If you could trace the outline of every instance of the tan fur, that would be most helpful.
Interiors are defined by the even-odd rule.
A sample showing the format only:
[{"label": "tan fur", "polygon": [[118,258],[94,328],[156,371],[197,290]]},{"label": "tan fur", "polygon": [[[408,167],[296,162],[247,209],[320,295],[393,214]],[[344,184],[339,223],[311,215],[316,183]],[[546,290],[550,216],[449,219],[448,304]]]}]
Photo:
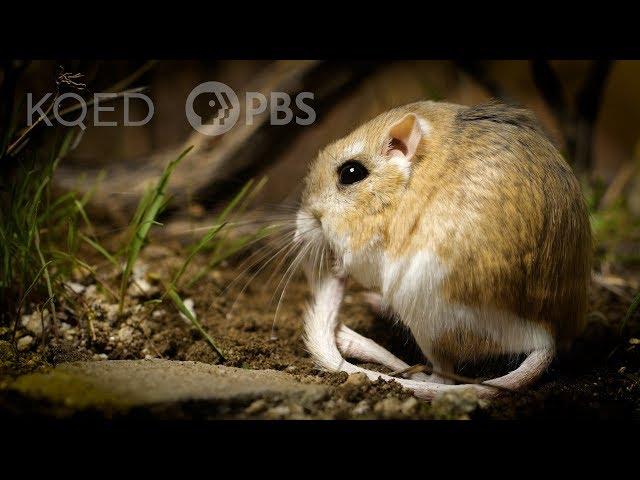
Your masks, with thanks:
[{"label": "tan fur", "polygon": [[[557,150],[546,137],[529,111],[497,104],[470,107],[434,102],[418,102],[386,112],[324,149],[312,165],[303,198],[303,205],[316,205],[320,196],[336,196],[341,199],[339,212],[316,212],[320,216],[331,214],[334,223],[327,226],[356,252],[377,244],[392,258],[400,258],[429,247],[446,264],[449,272],[441,288],[445,298],[454,303],[472,307],[486,307],[511,313],[523,319],[543,323],[562,346],[580,331],[585,315],[592,249],[589,219],[578,181]],[[403,119],[410,112],[429,122],[430,129],[421,142],[407,178],[398,166],[381,158],[391,126]],[[489,355],[496,349],[487,338],[479,338],[470,332],[456,331],[435,341],[437,350],[448,352],[463,340],[470,356]],[[361,161],[371,172],[365,181],[344,188],[336,184],[336,170],[343,162],[352,158]],[[343,155],[360,144],[363,150],[347,159]],[[462,222],[469,223],[470,229],[455,228]]]},{"label": "tan fur", "polygon": [[478,361],[490,355],[502,352],[500,346],[489,337],[479,335],[476,333],[467,329],[455,328],[436,338],[434,342],[434,350],[432,353],[438,359],[440,363],[448,365],[455,365],[462,360]]}]

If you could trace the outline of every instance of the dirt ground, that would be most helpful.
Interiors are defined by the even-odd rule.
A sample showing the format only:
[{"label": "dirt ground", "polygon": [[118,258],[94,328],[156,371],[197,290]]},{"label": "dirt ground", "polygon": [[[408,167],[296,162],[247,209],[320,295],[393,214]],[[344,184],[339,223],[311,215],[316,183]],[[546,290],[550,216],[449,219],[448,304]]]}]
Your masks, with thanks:
[{"label": "dirt ground", "polygon": [[[432,405],[417,401],[396,383],[380,381],[372,383],[340,373],[323,372],[316,368],[304,348],[301,336],[303,311],[308,295],[303,277],[293,277],[274,323],[278,294],[274,294],[279,278],[267,283],[269,273],[257,276],[240,296],[246,277],[224,290],[239,274],[238,266],[226,264],[211,272],[193,287],[181,289],[181,297],[191,304],[198,318],[227,357],[223,362],[199,333],[169,302],[158,304],[148,301],[161,295],[161,281],[184,261],[180,249],[151,244],[143,253],[136,275],[141,288],[131,287],[124,315],[118,315],[116,302],[89,276],[78,275],[71,286],[77,293],[77,303],[59,306],[61,321],[59,338],[43,342],[41,330],[42,320],[37,312],[23,317],[17,331],[19,352],[16,357],[10,343],[12,332],[8,327],[0,331],[0,380],[69,360],[137,359],[150,358],[196,361],[252,369],[273,369],[287,372],[304,382],[330,384],[332,395],[311,406],[250,404],[225,413],[225,418],[265,418],[265,412],[273,412],[266,418],[382,418],[421,419],[444,418],[499,419],[640,419],[640,319],[637,311],[621,334],[619,327],[629,305],[618,294],[597,285],[592,286],[588,327],[570,351],[559,356],[543,379],[532,389],[524,393],[507,394],[489,403],[470,398],[449,399]],[[376,317],[364,301],[361,288],[350,284],[340,316],[346,324],[383,345],[410,364],[421,363],[421,355],[409,334],[391,320]],[[517,359],[497,359],[490,364],[464,367],[463,374],[487,377],[514,365]],[[116,290],[116,272],[103,269],[105,281]],[[185,277],[199,268],[205,259],[197,258]],[[384,367],[367,365],[383,372]],[[50,318],[44,314],[45,326]]]}]

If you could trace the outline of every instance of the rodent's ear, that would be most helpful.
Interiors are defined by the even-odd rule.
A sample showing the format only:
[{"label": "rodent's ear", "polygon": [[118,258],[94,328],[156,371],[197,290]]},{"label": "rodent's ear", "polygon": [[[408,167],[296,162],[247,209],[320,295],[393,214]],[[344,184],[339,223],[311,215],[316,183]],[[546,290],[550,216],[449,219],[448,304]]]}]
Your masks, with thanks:
[{"label": "rodent's ear", "polygon": [[408,160],[412,159],[424,134],[420,121],[415,114],[410,113],[390,128],[388,138],[383,147],[383,155],[388,156],[401,156]]}]

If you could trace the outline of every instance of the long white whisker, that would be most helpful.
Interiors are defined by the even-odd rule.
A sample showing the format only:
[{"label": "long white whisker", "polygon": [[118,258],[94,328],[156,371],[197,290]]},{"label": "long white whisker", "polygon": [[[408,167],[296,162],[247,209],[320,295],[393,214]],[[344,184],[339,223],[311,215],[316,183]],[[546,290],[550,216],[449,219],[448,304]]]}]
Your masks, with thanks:
[{"label": "long white whisker", "polygon": [[[277,253],[290,244],[291,240],[295,234],[295,232],[291,232],[262,246],[242,263],[238,268],[242,267],[248,263],[244,269],[235,277],[233,281],[229,283],[222,293],[227,293],[245,273],[260,263],[275,251]],[[259,258],[253,258],[257,256]]]},{"label": "long white whisker", "polygon": [[[283,247],[277,252],[268,259],[249,279],[245,284],[240,292],[236,298],[230,310],[230,314],[233,311],[238,301],[243,294],[246,289],[251,282],[273,259],[277,258],[278,254],[279,254],[291,244],[288,244]],[[298,245],[298,243],[294,243],[294,247]]]},{"label": "long white whisker", "polygon": [[[276,254],[280,252],[282,246],[286,247],[290,242],[290,238],[296,233],[291,231],[290,233],[282,235],[278,238],[272,239],[266,244],[261,247],[255,252],[242,262],[239,268],[248,263],[250,263],[240,273],[236,275],[234,279],[223,289],[220,295],[224,295],[241,279],[242,279],[246,272],[258,264],[265,258],[272,253],[275,248],[277,250]],[[215,298],[209,306],[209,310],[214,306]],[[256,255],[260,257],[252,261]]]},{"label": "long white whisker", "polygon": [[311,247],[311,243],[307,243],[300,251],[287,270],[284,275],[283,278],[276,288],[275,293],[278,289],[281,282],[287,277],[281,293],[279,299],[274,316],[274,320],[272,325],[271,336],[274,339],[274,334],[275,326],[279,313],[282,301],[288,285],[291,279],[295,273],[301,262]]}]

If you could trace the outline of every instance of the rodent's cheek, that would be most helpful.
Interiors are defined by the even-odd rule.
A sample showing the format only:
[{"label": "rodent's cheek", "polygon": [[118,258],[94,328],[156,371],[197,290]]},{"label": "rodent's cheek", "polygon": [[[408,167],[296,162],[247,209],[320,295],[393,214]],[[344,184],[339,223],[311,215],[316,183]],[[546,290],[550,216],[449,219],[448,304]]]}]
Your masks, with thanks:
[{"label": "rodent's cheek", "polygon": [[332,221],[326,220],[323,223],[323,231],[328,242],[337,254],[341,255],[350,249],[350,241],[351,235],[349,227],[343,220]]}]

